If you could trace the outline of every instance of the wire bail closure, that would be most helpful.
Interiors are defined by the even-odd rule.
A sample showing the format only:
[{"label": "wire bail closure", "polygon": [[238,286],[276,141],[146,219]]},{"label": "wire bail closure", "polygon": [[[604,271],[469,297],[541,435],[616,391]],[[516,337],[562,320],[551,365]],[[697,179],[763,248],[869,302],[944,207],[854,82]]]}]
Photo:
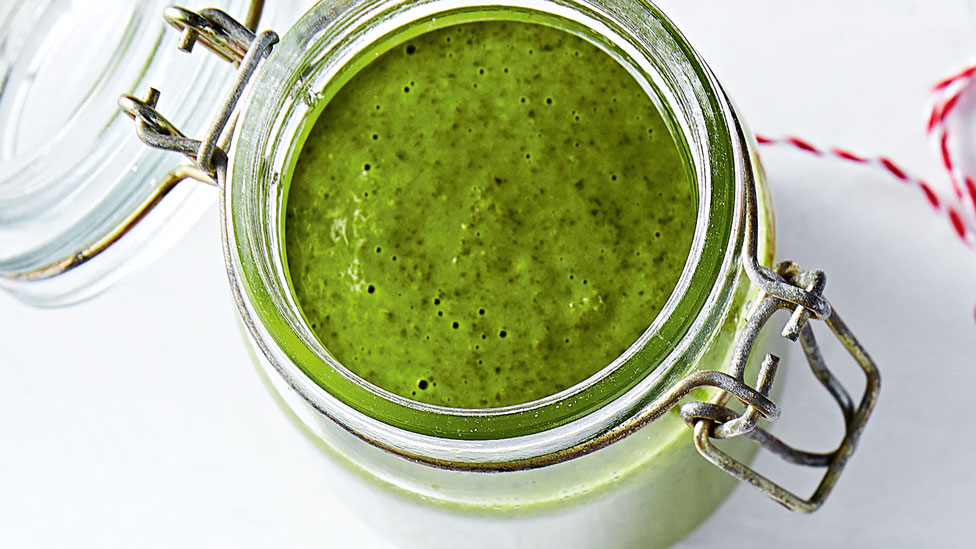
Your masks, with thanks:
[{"label": "wire bail closure", "polygon": [[[751,310],[744,329],[737,338],[728,373],[745,388],[744,373],[760,331],[774,313],[783,308],[794,311],[780,335],[794,342],[799,339],[811,370],[841,409],[845,423],[845,436],[837,448],[829,453],[810,452],[794,448],[757,425],[760,419],[775,421],[779,415],[778,407],[764,409],[755,402],[740,399],[747,406],[741,415],[727,407],[730,394],[723,389],[708,402],[690,402],[681,406],[680,411],[683,418],[694,431],[694,442],[699,453],[719,468],[762,491],[769,497],[793,511],[808,513],[817,510],[829,495],[856,446],[879,395],[880,373],[876,365],[823,295],[827,277],[821,270],[804,271],[792,261],[780,262],[773,271],[758,264],[758,216],[757,189],[751,166],[746,167],[746,239],[742,256],[743,266],[751,281],[762,290],[760,299]],[[794,464],[827,469],[814,493],[807,500],[799,497],[716,447],[711,440],[737,437],[746,436],[783,459]],[[856,408],[845,388],[827,367],[810,324],[813,319],[824,321],[862,370],[866,378],[865,389]],[[780,358],[767,352],[758,370],[756,389],[763,397],[768,397]],[[748,151],[748,143],[739,125],[739,142]]]},{"label": "wire bail closure", "polygon": [[[761,329],[773,314],[781,309],[793,310],[793,316],[783,331],[783,336],[795,340],[791,335],[797,334],[812,371],[840,407],[845,421],[845,437],[834,451],[826,453],[809,452],[792,447],[758,425],[759,419],[778,420],[779,408],[765,409],[748,401],[744,413],[737,413],[726,406],[731,395],[723,390],[709,402],[689,402],[680,407],[682,418],[694,429],[694,445],[706,459],[735,477],[758,488],[771,498],[794,511],[813,512],[821,506],[838,480],[840,474],[853,452],[878,397],[880,377],[877,367],[835,311],[824,321],[859,365],[866,376],[866,388],[856,409],[850,396],[826,365],[808,319],[810,312],[799,305],[772,294],[765,294],[751,311],[744,330],[737,340],[729,373],[739,383],[745,384],[743,377],[745,367]],[[711,440],[737,437],[746,436],[783,459],[794,464],[827,469],[813,495],[807,500],[782,487],[719,449]],[[775,272],[785,282],[801,288],[820,283],[825,279],[820,271],[803,272],[794,262],[786,261],[778,265]],[[761,395],[768,397],[780,358],[767,352],[759,368],[756,389]],[[813,278],[815,283],[803,284]]]},{"label": "wire bail closure", "polygon": [[[794,511],[811,512],[819,508],[830,493],[855,448],[879,394],[880,374],[876,365],[822,294],[827,280],[822,270],[804,271],[791,261],[782,262],[773,269],[758,264],[758,215],[757,184],[748,158],[744,167],[745,239],[741,260],[748,278],[762,291],[759,299],[750,312],[743,330],[736,339],[728,372],[697,371],[686,376],[641,411],[607,433],[541,459],[500,463],[447,462],[405,453],[397,448],[381,446],[385,450],[436,467],[470,471],[497,472],[539,467],[573,459],[604,447],[649,424],[677,405],[685,422],[693,429],[694,444],[703,457],[728,473],[762,490],[767,496]],[[215,54],[239,67],[235,82],[202,141],[188,138],[155,110],[160,91],[151,88],[143,100],[126,94],[119,99],[119,107],[135,120],[137,135],[149,146],[183,153],[195,164],[184,167],[183,176],[222,186],[227,162],[225,148],[233,132],[235,108],[260,62],[268,55],[279,37],[271,30],[256,34],[220,10],[206,9],[198,13],[172,6],[163,15],[181,34],[179,48],[189,52],[197,41]],[[784,338],[800,342],[812,371],[841,408],[845,422],[845,437],[835,450],[824,454],[795,449],[759,426],[759,420],[775,421],[781,414],[779,406],[768,397],[781,358],[766,352],[759,368],[755,389],[744,381],[745,370],[759,334],[772,315],[783,308],[793,312],[782,332]],[[791,463],[827,469],[812,497],[804,500],[716,447],[710,439],[725,439],[744,436]],[[863,370],[867,384],[857,407],[841,384],[827,368],[811,327],[810,320],[823,320]],[[696,388],[707,386],[719,389],[711,401],[680,402]],[[740,149],[750,151],[749,142],[734,112]],[[746,407],[740,414],[727,406],[732,396]],[[254,5],[260,13],[260,1],[254,0],[248,20],[252,20]]]}]

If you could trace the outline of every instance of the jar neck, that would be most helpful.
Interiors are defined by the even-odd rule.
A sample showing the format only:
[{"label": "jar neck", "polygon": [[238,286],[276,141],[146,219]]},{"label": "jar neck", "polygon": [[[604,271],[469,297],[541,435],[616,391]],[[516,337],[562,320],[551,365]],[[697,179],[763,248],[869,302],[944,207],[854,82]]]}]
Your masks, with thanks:
[{"label": "jar neck", "polygon": [[[365,4],[348,1],[317,5],[286,34],[259,76],[235,140],[221,203],[228,269],[242,315],[255,342],[280,375],[314,407],[369,443],[424,461],[449,466],[465,463],[518,464],[545,461],[622,424],[690,370],[726,315],[741,271],[739,260],[744,232],[744,173],[752,169],[747,150],[742,150],[731,106],[712,74],[674,27],[654,6],[627,0],[574,2],[562,0],[520,0],[483,6],[475,0],[382,0]],[[692,249],[673,294],[652,324],[626,352],[594,376],[573,387],[540,400],[504,408],[460,409],[433,406],[403,398],[359,379],[327,352],[303,319],[291,291],[282,251],[282,186],[315,116],[335,91],[379,53],[432,28],[486,19],[507,19],[551,25],[591,41],[626,67],[668,118],[676,141],[683,144],[694,177],[698,209]],[[329,368],[309,368],[324,362]]]}]

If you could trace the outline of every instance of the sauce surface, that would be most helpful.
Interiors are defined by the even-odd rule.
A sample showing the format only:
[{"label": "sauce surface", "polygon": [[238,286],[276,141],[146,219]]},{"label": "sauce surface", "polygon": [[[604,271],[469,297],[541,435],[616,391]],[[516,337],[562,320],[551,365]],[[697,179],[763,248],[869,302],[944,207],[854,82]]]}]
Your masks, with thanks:
[{"label": "sauce surface", "polygon": [[351,79],[328,103],[302,147],[289,185],[285,216],[285,250],[293,288],[306,320],[329,351],[351,371],[379,387],[417,401],[462,408],[488,408],[533,401],[575,385],[609,364],[636,340],[660,311],[678,280],[691,246],[696,210],[690,171],[657,106],[623,67],[595,46],[563,31],[535,24],[494,21],[461,24],[421,35],[379,56]]}]

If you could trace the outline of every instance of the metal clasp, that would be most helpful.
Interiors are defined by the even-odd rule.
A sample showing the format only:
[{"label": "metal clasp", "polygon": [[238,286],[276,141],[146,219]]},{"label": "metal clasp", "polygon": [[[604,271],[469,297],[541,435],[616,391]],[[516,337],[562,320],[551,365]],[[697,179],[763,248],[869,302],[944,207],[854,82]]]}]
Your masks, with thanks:
[{"label": "metal clasp", "polygon": [[[845,436],[837,448],[830,453],[815,453],[794,448],[758,426],[759,419],[776,420],[779,414],[779,409],[765,409],[747,401],[745,411],[740,414],[726,407],[731,394],[723,389],[710,402],[689,402],[680,407],[682,416],[693,429],[696,448],[708,460],[730,474],[758,488],[771,498],[794,511],[813,512],[821,506],[831,491],[855,448],[878,397],[880,386],[880,372],[870,357],[822,294],[827,279],[822,271],[804,271],[791,261],[781,262],[774,271],[759,265],[757,255],[758,229],[758,209],[756,183],[752,177],[751,166],[747,166],[746,197],[746,240],[742,258],[747,275],[762,291],[761,297],[750,313],[744,329],[737,338],[728,373],[745,388],[744,372],[760,331],[774,313],[781,309],[793,310],[792,316],[782,331],[783,337],[795,341],[799,339],[813,373],[841,408],[845,422]],[[712,443],[711,438],[723,439],[745,435],[785,460],[798,465],[826,468],[826,472],[811,497],[803,499],[722,451]],[[856,408],[848,393],[827,367],[809,322],[813,319],[823,320],[862,369],[866,379],[865,389]],[[780,358],[767,352],[759,368],[756,391],[764,397],[768,397]],[[740,143],[746,148],[746,139],[740,130]]]},{"label": "metal clasp", "polygon": [[[794,310],[793,320],[784,328],[783,336],[789,337],[796,331],[813,373],[841,408],[845,422],[845,436],[839,446],[830,453],[815,453],[794,448],[757,425],[760,418],[775,420],[774,416],[750,404],[741,415],[726,407],[730,395],[723,391],[710,401],[685,403],[680,409],[682,416],[694,430],[694,441],[699,452],[712,463],[741,480],[757,487],[773,499],[794,511],[811,512],[820,507],[836,483],[843,469],[853,452],[878,397],[880,378],[878,368],[834,310],[824,321],[859,365],[866,376],[866,386],[857,408],[842,385],[827,367],[808,321],[801,317],[813,314],[798,305],[771,294],[765,294],[752,311],[743,331],[738,338],[730,373],[737,381],[742,383],[746,362],[762,327],[775,312],[781,309]],[[745,435],[785,460],[798,465],[828,468],[811,498],[803,499],[725,453],[712,443],[711,438],[723,439]],[[793,262],[784,262],[777,266],[776,272],[785,282],[799,285],[812,279],[821,284],[824,278],[821,272],[802,272]],[[767,353],[759,369],[756,390],[768,398],[779,357]]]},{"label": "metal clasp", "polygon": [[191,159],[199,169],[215,178],[217,166],[226,164],[225,149],[234,128],[231,117],[252,76],[262,60],[268,56],[279,37],[272,31],[263,31],[257,35],[227,14],[217,9],[205,9],[198,13],[174,6],[165,9],[164,18],[182,33],[178,48],[190,52],[197,41],[221,58],[238,66],[235,84],[228,93],[202,140],[189,139],[157,112],[155,106],[159,98],[159,90],[150,89],[145,100],[124,94],[119,100],[119,107],[136,121],[137,133],[142,141],[152,147],[179,152]]},{"label": "metal clasp", "polygon": [[177,47],[186,53],[191,53],[196,41],[202,43],[206,48],[226,61],[238,64],[242,61],[255,37],[254,33],[245,26],[221,10],[208,8],[197,13],[178,6],[170,6],[164,10],[163,18],[182,33]]}]

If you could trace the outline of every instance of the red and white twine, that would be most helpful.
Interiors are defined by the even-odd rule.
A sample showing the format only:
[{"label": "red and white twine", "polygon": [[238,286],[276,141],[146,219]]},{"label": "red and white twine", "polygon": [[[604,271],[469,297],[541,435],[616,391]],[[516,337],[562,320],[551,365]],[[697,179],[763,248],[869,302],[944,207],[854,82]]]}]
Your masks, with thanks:
[{"label": "red and white twine", "polygon": [[971,65],[957,73],[942,80],[933,87],[932,94],[933,99],[926,130],[929,137],[937,148],[944,168],[952,185],[954,204],[946,207],[946,212],[956,232],[968,245],[973,246],[976,233],[976,183],[973,176],[966,173],[953,156],[960,148],[951,131],[952,116],[957,110],[960,98],[971,90],[976,82],[976,65]]},{"label": "red and white twine", "polygon": [[815,146],[808,141],[794,136],[772,137],[757,135],[758,144],[766,146],[786,146],[817,156],[837,159],[880,169],[899,182],[916,187],[932,209],[947,219],[955,235],[968,247],[976,250],[976,178],[965,171],[955,155],[961,150],[952,130],[953,116],[958,113],[959,100],[976,87],[976,64],[969,66],[938,82],[931,90],[931,104],[928,114],[926,133],[937,151],[951,186],[951,192],[940,192],[924,179],[916,176],[888,157],[860,155],[844,148]]}]

